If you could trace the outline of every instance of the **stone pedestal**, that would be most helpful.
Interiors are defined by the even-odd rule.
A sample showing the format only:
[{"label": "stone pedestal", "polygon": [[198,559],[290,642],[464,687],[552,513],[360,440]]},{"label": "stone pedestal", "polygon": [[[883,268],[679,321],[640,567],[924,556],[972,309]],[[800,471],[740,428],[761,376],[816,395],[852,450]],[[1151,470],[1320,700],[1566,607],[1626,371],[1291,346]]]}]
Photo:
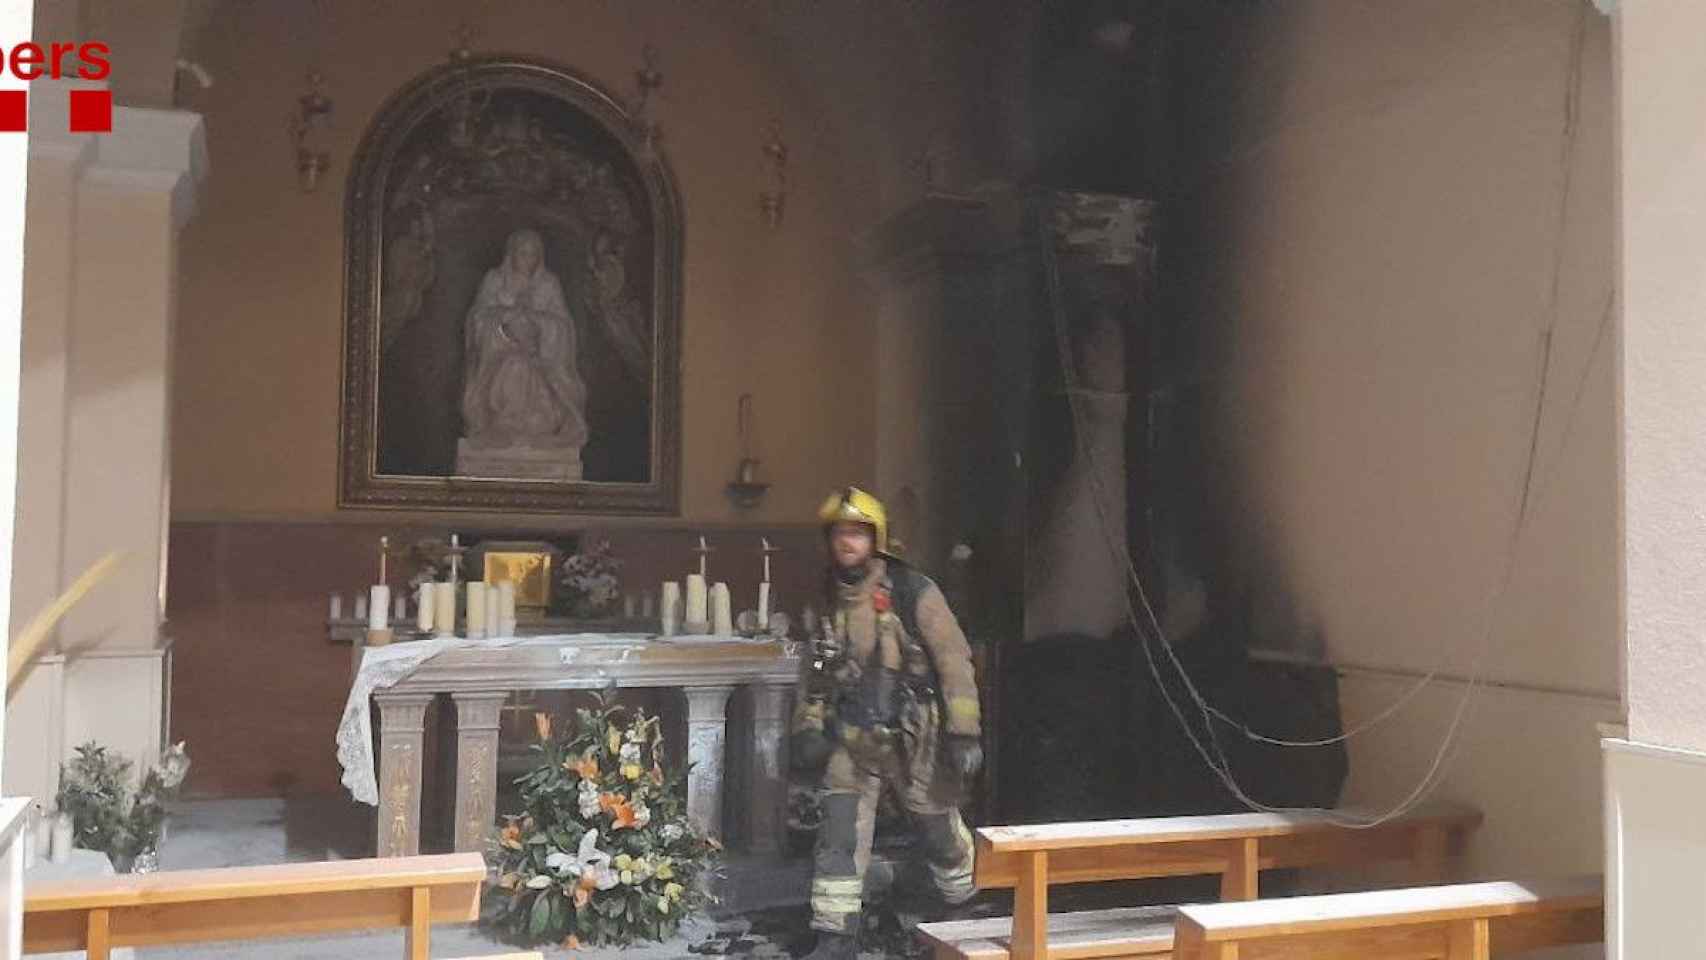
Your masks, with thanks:
[{"label": "stone pedestal", "polygon": [[504,479],[559,481],[577,481],[582,479],[583,469],[580,448],[575,446],[552,447],[535,445],[481,446],[466,438],[458,440],[456,471],[459,476]]},{"label": "stone pedestal", "polygon": [[764,683],[753,688],[752,752],[748,798],[751,805],[749,842],[752,854],[765,857],[777,856],[781,851],[786,822],[784,807],[787,795],[786,764],[787,724],[792,687]]},{"label": "stone pedestal", "polygon": [[381,755],[379,759],[379,811],[377,857],[413,856],[419,853],[419,838],[425,710],[434,698],[429,694],[404,693],[376,696],[381,718]]}]

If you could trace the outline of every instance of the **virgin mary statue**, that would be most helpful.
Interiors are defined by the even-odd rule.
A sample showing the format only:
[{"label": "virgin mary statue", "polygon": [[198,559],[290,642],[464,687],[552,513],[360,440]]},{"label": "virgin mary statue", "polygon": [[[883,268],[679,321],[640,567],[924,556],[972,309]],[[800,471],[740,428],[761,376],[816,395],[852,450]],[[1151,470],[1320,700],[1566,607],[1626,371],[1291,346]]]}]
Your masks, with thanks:
[{"label": "virgin mary statue", "polygon": [[487,271],[466,320],[464,390],[461,404],[465,435],[458,447],[457,472],[462,475],[530,479],[580,480],[580,455],[588,436],[585,414],[586,390],[578,371],[576,330],[558,277],[544,266],[542,239],[534,230],[518,230],[507,238],[503,263]]}]

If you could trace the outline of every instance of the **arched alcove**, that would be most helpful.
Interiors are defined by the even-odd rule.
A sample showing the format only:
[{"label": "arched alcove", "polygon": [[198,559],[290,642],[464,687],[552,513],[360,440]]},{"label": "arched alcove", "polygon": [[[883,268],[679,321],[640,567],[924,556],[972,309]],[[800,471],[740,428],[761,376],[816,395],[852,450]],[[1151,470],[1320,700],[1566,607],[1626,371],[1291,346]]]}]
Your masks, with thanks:
[{"label": "arched alcove", "polygon": [[[394,94],[375,116],[353,160],[346,193],[345,337],[340,500],[341,506],[643,513],[678,511],[681,208],[668,165],[615,98],[567,68],[533,60],[494,57],[455,62],[427,73]],[[540,241],[538,270],[515,266],[516,239],[529,232]]]}]

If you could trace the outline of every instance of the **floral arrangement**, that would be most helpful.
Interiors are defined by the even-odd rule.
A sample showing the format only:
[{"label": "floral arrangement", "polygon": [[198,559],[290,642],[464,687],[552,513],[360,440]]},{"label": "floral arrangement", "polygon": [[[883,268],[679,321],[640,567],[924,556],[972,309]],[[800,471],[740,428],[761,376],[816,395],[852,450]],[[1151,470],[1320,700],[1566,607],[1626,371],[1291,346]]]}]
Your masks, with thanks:
[{"label": "floral arrangement", "polygon": [[488,918],[521,944],[560,943],[570,948],[586,945],[627,945],[640,940],[661,941],[677,933],[683,918],[707,902],[706,882],[720,846],[694,829],[686,817],[685,769],[667,776],[663,767],[663,741],[658,719],[601,701],[598,711],[579,709],[572,737],[555,737],[550,714],[535,713],[539,742],[531,748],[540,756],[537,767],[517,780],[525,813],[507,817],[494,846],[498,894],[487,899],[496,914]]},{"label": "floral arrangement", "polygon": [[619,572],[623,562],[615,556],[609,539],[603,539],[596,542],[589,548],[566,558],[560,569],[559,579],[571,609],[577,616],[598,617],[608,613],[620,596]]},{"label": "floral arrangement", "polygon": [[132,762],[91,741],[77,747],[73,758],[62,765],[56,801],[57,810],[72,815],[76,845],[106,853],[116,869],[128,873],[135,864],[152,862],[162,837],[167,803],[176,797],[190,766],[183,742],[172,745],[162,753],[158,764],[146,772],[137,791],[130,792]]}]

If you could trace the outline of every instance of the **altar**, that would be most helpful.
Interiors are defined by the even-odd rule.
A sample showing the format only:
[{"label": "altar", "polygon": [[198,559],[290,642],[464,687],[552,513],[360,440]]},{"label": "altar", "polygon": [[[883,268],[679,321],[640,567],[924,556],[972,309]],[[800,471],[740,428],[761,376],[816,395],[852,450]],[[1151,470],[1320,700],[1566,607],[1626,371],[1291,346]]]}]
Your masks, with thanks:
[{"label": "altar", "polygon": [[[732,783],[724,768],[728,700],[739,687],[751,687],[753,706],[751,727],[733,734],[748,739],[750,762],[733,774],[748,802],[740,812],[754,854],[775,855],[785,826],[785,730],[792,692],[801,662],[786,643],[694,636],[660,638],[645,634],[580,634],[476,640],[453,638],[417,641],[364,650],[337,739],[345,783],[357,799],[377,806],[377,856],[401,856],[419,853],[423,796],[422,766],[427,708],[434,700],[445,696],[455,708],[454,849],[483,852],[496,818],[500,708],[512,692],[530,690],[593,690],[609,688],[679,688],[686,700],[689,816],[713,837],[721,833],[724,798]],[[378,705],[380,718],[376,777],[367,710],[368,696]]]}]

